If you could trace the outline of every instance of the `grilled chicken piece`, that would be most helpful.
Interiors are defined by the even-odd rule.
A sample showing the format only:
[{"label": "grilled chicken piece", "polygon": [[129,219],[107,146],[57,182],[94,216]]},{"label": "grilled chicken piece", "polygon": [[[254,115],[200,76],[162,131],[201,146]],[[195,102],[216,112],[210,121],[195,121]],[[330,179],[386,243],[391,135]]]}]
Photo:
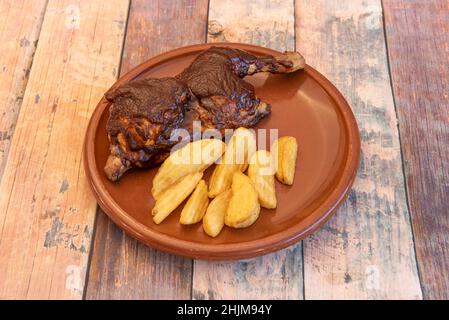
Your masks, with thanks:
[{"label": "grilled chicken piece", "polygon": [[202,129],[214,128],[222,131],[226,128],[233,129],[240,127],[250,127],[256,124],[264,117],[270,113],[271,106],[256,97],[253,86],[242,79],[246,76],[265,71],[276,73],[292,72],[304,66],[304,61],[298,53],[287,53],[280,57],[275,58],[271,56],[257,57],[245,51],[224,47],[213,47],[201,53],[181,74],[175,77],[188,86],[196,98],[191,108],[201,121]]},{"label": "grilled chicken piece", "polygon": [[110,154],[104,170],[109,180],[116,181],[131,167],[150,167],[161,163],[168,155],[171,148],[179,141],[170,139],[174,129],[185,129],[192,135],[194,120],[201,121],[201,129],[219,129],[223,135],[225,129],[234,129],[240,127],[252,127],[271,112],[271,106],[256,97],[252,85],[244,81],[243,77],[260,72],[283,73],[293,72],[304,67],[305,63],[303,58],[298,52],[287,52],[277,57],[269,56],[256,56],[241,50],[224,47],[213,47],[203,52],[182,72],[174,78],[150,79],[132,81],[106,93],[106,99],[111,102],[110,115],[107,125],[108,136],[110,143]]},{"label": "grilled chicken piece", "polygon": [[161,79],[148,79],[133,81],[106,93],[106,99],[112,102],[107,127],[108,138],[110,143],[110,154],[104,170],[108,178],[113,181],[118,180],[124,172],[133,167],[148,167],[154,164],[162,162],[168,154],[175,141],[170,141],[171,130],[178,127],[184,120],[186,109],[191,96],[190,90],[183,84],[173,78],[163,78]]}]

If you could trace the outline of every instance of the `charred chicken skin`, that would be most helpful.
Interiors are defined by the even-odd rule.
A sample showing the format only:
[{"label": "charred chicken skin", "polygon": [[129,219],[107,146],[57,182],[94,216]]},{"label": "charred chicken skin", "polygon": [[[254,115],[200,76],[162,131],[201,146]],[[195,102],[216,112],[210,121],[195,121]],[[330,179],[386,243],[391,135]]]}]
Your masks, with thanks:
[{"label": "charred chicken skin", "polygon": [[286,52],[278,57],[268,56],[256,56],[241,50],[225,47],[213,47],[203,52],[180,74],[172,78],[150,79],[136,80],[108,91],[104,97],[111,103],[107,129],[110,146],[110,154],[104,169],[107,176],[111,181],[116,181],[129,169],[135,167],[141,168],[154,166],[162,162],[169,155],[171,148],[179,141],[171,138],[174,129],[186,129],[191,135],[194,121],[201,121],[201,130],[216,129],[223,134],[225,129],[235,129],[239,127],[252,127],[271,112],[271,106],[257,98],[252,85],[244,81],[243,77],[260,72],[289,73],[303,68],[305,64],[303,57],[298,52]]}]

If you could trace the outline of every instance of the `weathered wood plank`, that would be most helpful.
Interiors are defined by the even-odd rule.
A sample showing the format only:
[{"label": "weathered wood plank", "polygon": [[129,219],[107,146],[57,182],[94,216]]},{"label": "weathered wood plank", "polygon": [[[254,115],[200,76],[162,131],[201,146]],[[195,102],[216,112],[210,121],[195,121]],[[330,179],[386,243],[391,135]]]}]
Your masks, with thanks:
[{"label": "weathered wood plank", "polygon": [[175,48],[198,43],[204,43],[206,38],[208,4],[208,0],[182,0],[175,3],[161,0],[151,1],[138,0],[131,3],[130,13],[122,61],[122,74],[155,55],[168,51]]},{"label": "weathered wood plank", "polygon": [[384,6],[386,31],[394,96],[398,115],[410,208],[415,238],[415,244],[424,298],[429,299],[449,299],[449,134],[449,50],[449,3],[443,0],[431,1],[414,1],[384,0]]},{"label": "weathered wood plank", "polygon": [[[189,299],[191,294],[192,261],[154,250],[128,237],[109,220],[102,212],[98,217],[93,253],[86,296],[87,299],[174,299]],[[150,1],[138,0],[132,2],[130,10],[121,71],[123,73],[140,63],[155,55],[168,50],[185,45],[204,42],[206,34],[206,27],[208,4],[207,0],[184,0],[176,3],[168,1]]]},{"label": "weathered wood plank", "polygon": [[[302,263],[302,252],[301,243],[273,254],[243,261],[216,262],[200,261],[194,261],[193,294],[193,299],[299,299],[303,298]],[[294,5],[292,0],[283,0],[267,1],[259,0],[250,2],[229,0],[224,1],[210,0],[208,41],[230,41],[251,43],[269,47],[279,50],[294,50]]]},{"label": "weathered wood plank", "polygon": [[46,0],[30,1],[23,1],[6,0],[0,2],[0,73],[2,81],[0,83],[0,177],[1,179],[9,148],[22,101],[32,61],[40,31],[47,2]]},{"label": "weathered wood plank", "polygon": [[218,42],[227,41],[249,43],[276,49],[283,51],[288,50],[294,50],[295,46],[294,41],[295,37],[294,28],[294,7],[293,0],[257,0],[253,1],[233,0],[217,1],[219,0],[211,0],[209,5],[208,42]]},{"label": "weathered wood plank", "polygon": [[361,161],[358,175],[348,199],[331,220],[318,232],[304,241],[304,282],[306,299],[328,298],[381,299],[420,299],[421,295],[401,164],[401,157],[396,118],[387,64],[381,5],[379,0],[349,0],[319,1],[297,0],[296,5],[297,24],[296,35],[297,48],[305,55],[306,61],[328,77],[343,93],[354,110],[360,130],[362,145]]},{"label": "weathered wood plank", "polygon": [[87,263],[96,208],[96,203],[86,181],[82,167],[82,147],[84,134],[91,112],[104,92],[114,82],[124,35],[124,26],[117,22],[127,18],[128,0],[98,1],[81,1],[76,4],[68,0],[49,0],[33,63],[0,188],[0,297],[5,298],[60,298],[77,299],[82,297]]}]

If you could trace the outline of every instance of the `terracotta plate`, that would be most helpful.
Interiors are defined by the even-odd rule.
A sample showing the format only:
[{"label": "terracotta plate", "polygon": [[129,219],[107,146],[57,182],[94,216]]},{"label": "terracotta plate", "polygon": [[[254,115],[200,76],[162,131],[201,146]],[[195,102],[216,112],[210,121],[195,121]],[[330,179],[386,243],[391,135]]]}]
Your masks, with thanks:
[{"label": "terracotta plate", "polygon": [[[159,225],[153,224],[151,212],[154,202],[150,194],[153,177],[158,169],[129,171],[118,183],[111,183],[102,172],[109,152],[105,127],[108,116],[109,105],[104,98],[100,101],[91,118],[85,138],[85,170],[92,189],[101,207],[113,221],[129,234],[154,248],[189,257],[207,259],[235,259],[255,256],[281,249],[296,242],[312,232],[327,220],[344,199],[355,177],[359,159],[360,145],[358,129],[353,113],[344,98],[327,79],[308,65],[305,70],[283,75],[259,74],[244,79],[255,86],[257,96],[272,104],[272,114],[259,124],[257,128],[274,128],[279,130],[279,136],[286,135],[295,136],[300,144],[294,186],[286,186],[276,182],[278,206],[275,210],[262,209],[259,218],[254,225],[245,229],[233,229],[225,227],[217,238],[212,239],[203,232],[201,223],[191,226],[183,226],[178,223],[180,208]],[[133,69],[114,84],[116,86],[137,78],[172,76],[180,72],[203,50],[212,44],[203,44],[177,49],[155,57]],[[277,54],[278,52],[265,48],[250,45],[225,43],[220,45],[237,47],[258,54]],[[208,169],[207,178],[213,167]]]}]

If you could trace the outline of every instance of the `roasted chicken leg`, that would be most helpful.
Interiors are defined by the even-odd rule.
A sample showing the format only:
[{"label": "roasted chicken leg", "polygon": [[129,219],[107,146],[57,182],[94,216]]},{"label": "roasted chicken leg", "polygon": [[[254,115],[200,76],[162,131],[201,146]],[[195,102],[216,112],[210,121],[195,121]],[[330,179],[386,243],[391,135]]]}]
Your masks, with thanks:
[{"label": "roasted chicken leg", "polygon": [[241,50],[225,47],[212,47],[200,54],[189,67],[173,78],[135,80],[109,91],[104,95],[111,104],[107,128],[108,138],[110,142],[110,154],[104,169],[107,176],[111,181],[116,181],[131,167],[150,167],[158,164],[164,160],[178,140],[171,139],[174,129],[185,129],[191,134],[193,129],[192,125],[195,120],[201,122],[201,130],[218,129],[223,133],[225,129],[234,129],[240,127],[252,127],[271,112],[271,106],[256,97],[252,85],[244,81],[243,77],[260,72],[283,73],[293,72],[304,67],[305,63],[303,58],[298,52],[287,52],[277,57],[269,56],[256,56]]}]

